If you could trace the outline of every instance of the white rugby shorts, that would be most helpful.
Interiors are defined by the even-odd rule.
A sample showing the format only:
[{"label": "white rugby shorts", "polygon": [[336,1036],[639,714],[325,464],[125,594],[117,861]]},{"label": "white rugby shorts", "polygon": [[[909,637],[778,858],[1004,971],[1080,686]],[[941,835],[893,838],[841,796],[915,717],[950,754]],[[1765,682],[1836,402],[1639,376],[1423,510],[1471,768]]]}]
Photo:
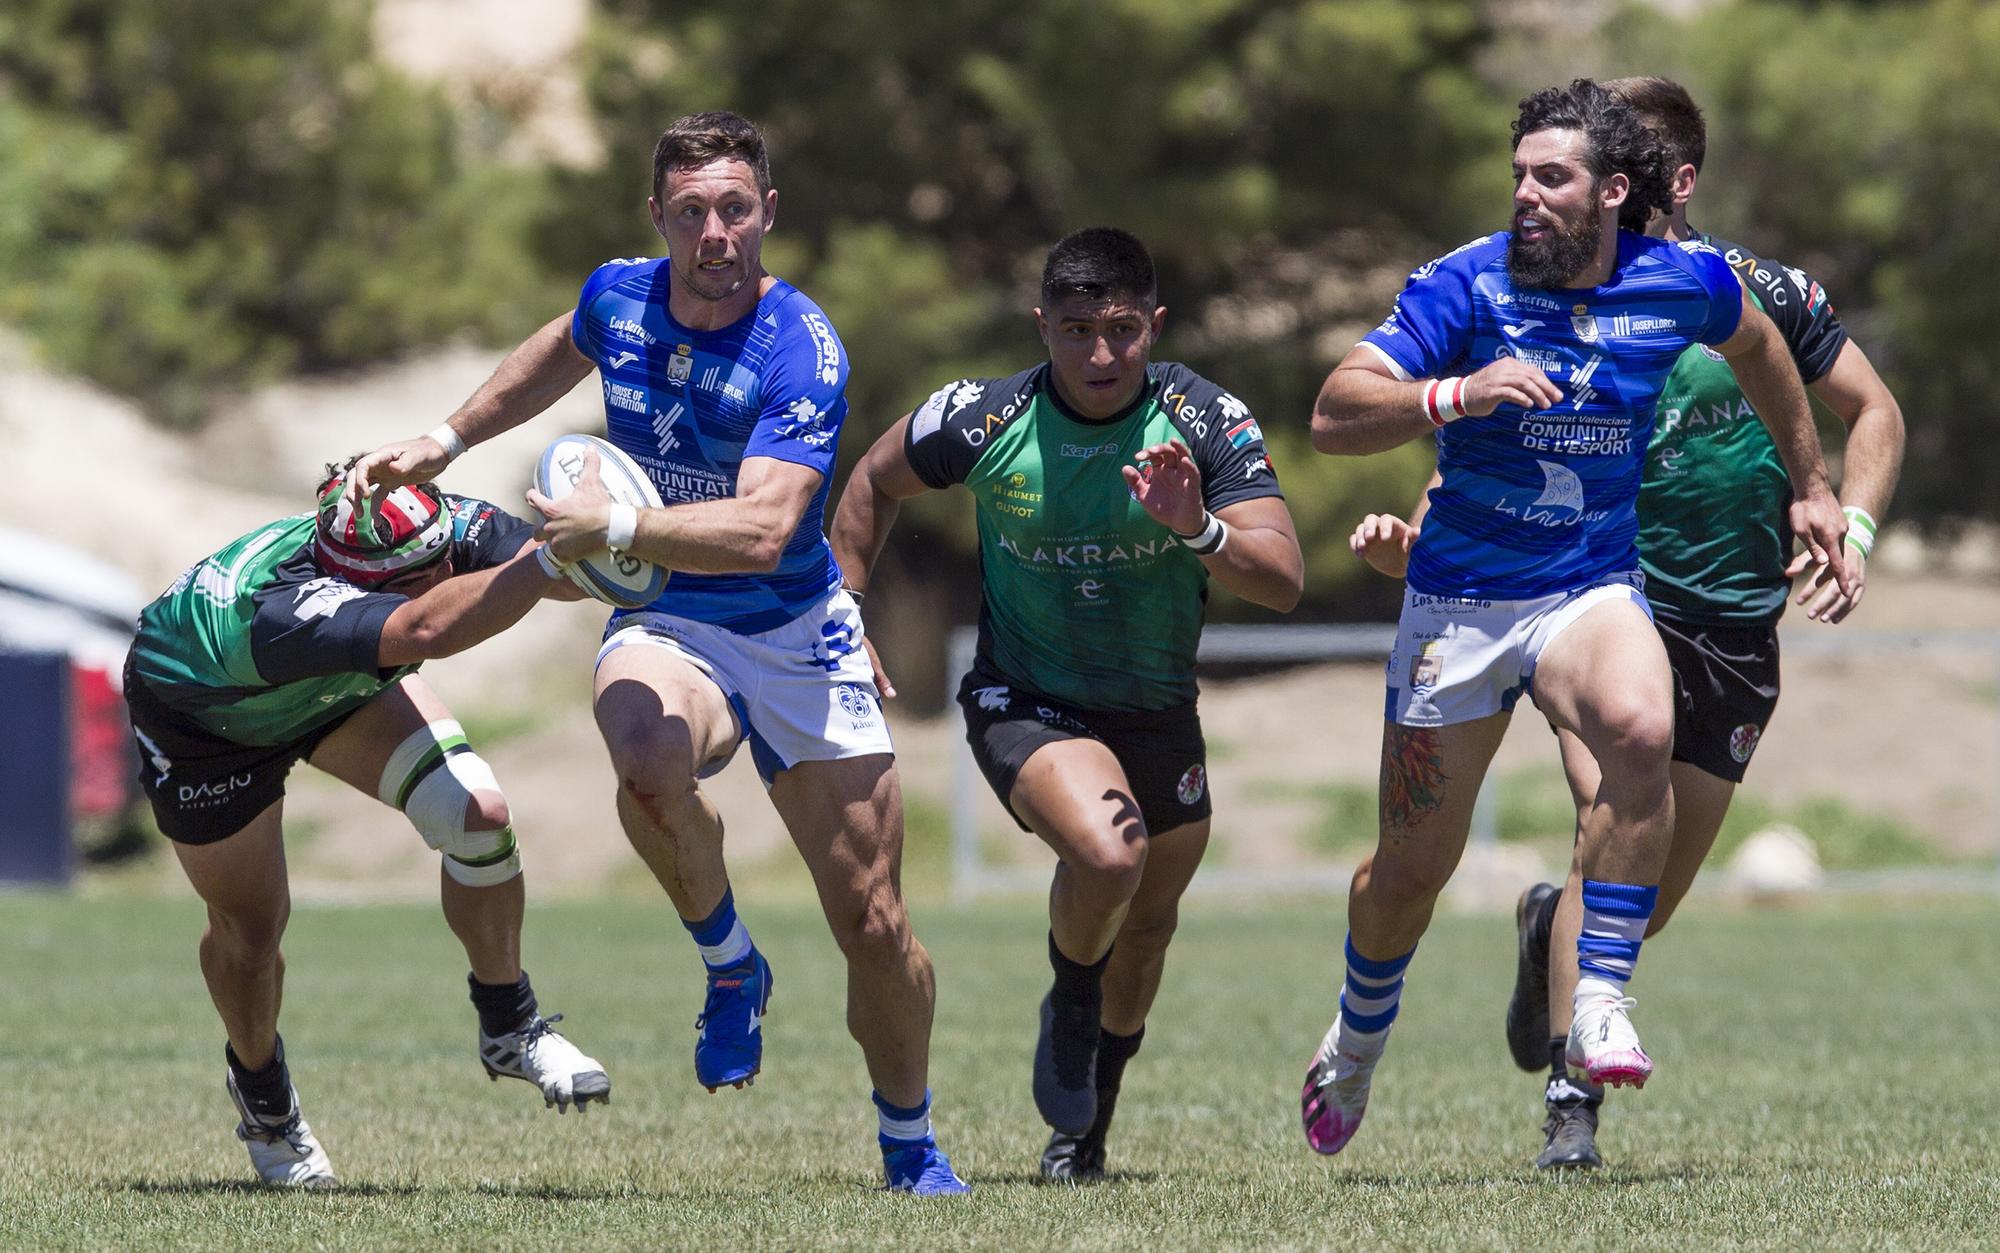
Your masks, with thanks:
[{"label": "white rugby shorts", "polygon": [[1574,591],[1521,600],[1489,600],[1428,595],[1406,589],[1396,642],[1387,665],[1386,720],[1404,726],[1434,727],[1470,721],[1513,709],[1522,693],[1531,691],[1535,669],[1547,645],[1592,607],[1609,601],[1630,600],[1651,618],[1651,609],[1643,594],[1643,576],[1634,570]]},{"label": "white rugby shorts", "polygon": [[630,646],[663,647],[701,671],[721,689],[735,718],[737,735],[729,753],[701,768],[701,778],[721,771],[744,741],[750,744],[753,762],[767,786],[779,772],[802,762],[842,759],[894,751],[863,639],[862,620],[856,603],[844,590],[836,589],[816,607],[780,627],[762,633],[742,634],[708,623],[650,610],[626,614],[611,621],[596,659],[598,664],[615,649]]}]

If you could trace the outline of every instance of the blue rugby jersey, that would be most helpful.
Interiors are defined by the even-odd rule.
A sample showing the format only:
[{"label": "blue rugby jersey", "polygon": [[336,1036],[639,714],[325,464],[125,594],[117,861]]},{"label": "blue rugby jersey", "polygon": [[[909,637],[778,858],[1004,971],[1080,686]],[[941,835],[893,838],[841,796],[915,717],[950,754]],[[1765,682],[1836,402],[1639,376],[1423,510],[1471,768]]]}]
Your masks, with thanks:
[{"label": "blue rugby jersey", "polygon": [[668,305],[670,275],[665,258],[616,259],[598,268],[585,283],[572,320],[572,340],[598,366],[605,396],[607,438],[644,468],[666,505],[733,497],[743,459],[762,456],[810,466],[823,478],[775,570],[767,574],[674,574],[664,594],[648,607],[748,634],[783,626],[820,601],[838,581],[838,569],[823,531],[824,508],[833,473],[838,434],[848,408],[844,392],[849,370],[847,357],[828,318],[812,300],[786,282],[776,280],[751,315],[717,331],[692,331],[673,320]]},{"label": "blue rugby jersey", "polygon": [[1737,330],[1743,296],[1723,256],[1696,240],[1675,243],[1621,230],[1611,281],[1591,289],[1516,289],[1507,271],[1507,232],[1473,241],[1413,272],[1388,319],[1362,339],[1404,379],[1466,375],[1509,354],[1542,368],[1563,393],[1555,408],[1533,412],[1505,403],[1490,417],[1458,419],[1437,433],[1442,484],[1430,492],[1428,513],[1408,566],[1408,586],[1424,594],[1513,600],[1570,591],[1638,566],[1636,503],[1657,400],[1677,359],[1691,344],[1720,344]]}]

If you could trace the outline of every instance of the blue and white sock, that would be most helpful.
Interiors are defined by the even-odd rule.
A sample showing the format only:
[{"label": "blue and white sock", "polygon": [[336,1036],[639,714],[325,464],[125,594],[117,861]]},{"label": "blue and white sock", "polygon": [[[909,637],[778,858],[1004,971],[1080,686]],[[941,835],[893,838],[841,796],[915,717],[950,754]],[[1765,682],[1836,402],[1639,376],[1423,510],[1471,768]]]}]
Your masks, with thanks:
[{"label": "blue and white sock", "polygon": [[1380,1053],[1392,1024],[1399,1012],[1405,972],[1414,954],[1414,949],[1395,958],[1379,961],[1365,957],[1357,951],[1350,932],[1345,944],[1346,972],[1340,999],[1340,1032],[1337,1047],[1343,1052],[1365,1055]]},{"label": "blue and white sock", "polygon": [[878,1113],[878,1142],[885,1152],[908,1148],[933,1146],[935,1142],[929,1115],[931,1094],[927,1088],[922,1103],[913,1107],[899,1107],[887,1102],[879,1092],[872,1092],[871,1096]]},{"label": "blue and white sock", "polygon": [[1658,887],[1612,883],[1585,879],[1582,888],[1583,919],[1578,942],[1579,978],[1575,1003],[1580,1005],[1603,996],[1622,998],[1636,965],[1644,935],[1657,902]]},{"label": "blue and white sock", "polygon": [[753,947],[747,930],[737,916],[733,902],[733,891],[726,889],[721,901],[706,918],[698,922],[681,921],[699,948],[704,963],[710,971],[718,971],[740,964],[751,952]]}]

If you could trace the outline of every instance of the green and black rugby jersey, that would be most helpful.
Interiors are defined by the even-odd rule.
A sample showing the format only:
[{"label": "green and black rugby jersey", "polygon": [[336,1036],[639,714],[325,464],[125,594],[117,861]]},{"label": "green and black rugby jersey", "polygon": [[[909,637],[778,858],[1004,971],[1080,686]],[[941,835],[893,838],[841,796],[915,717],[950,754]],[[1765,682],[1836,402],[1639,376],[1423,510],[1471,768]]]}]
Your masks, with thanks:
[{"label": "green and black rugby jersey", "polygon": [[1006,378],[958,381],[938,391],[911,416],[905,451],[922,481],[936,489],[963,482],[975,499],[982,565],[981,664],[1022,688],[1087,711],[1159,710],[1188,704],[1197,697],[1193,669],[1207,593],[1207,572],[1200,559],[1143,511],[1121,474],[1144,447],[1178,438],[1190,448],[1200,472],[1205,505],[1211,512],[1247,500],[1281,495],[1258,425],[1243,402],[1180,364],[1153,363],[1140,396],[1122,413],[1098,422],[1075,416],[1056,394],[1047,363]]},{"label": "green and black rugby jersey", "polygon": [[[409,597],[365,589],[321,570],[314,559],[315,514],[304,514],[275,521],[243,536],[190,568],[140,614],[130,662],[137,676],[158,700],[193,726],[232,744],[287,745],[354,711],[417,666],[378,667],[380,639],[389,616]],[[531,537],[534,528],[484,500],[445,496],[452,520],[450,559],[457,574],[489,568],[513,558]]]},{"label": "green and black rugby jersey", "polygon": [[[1794,491],[1775,445],[1720,353],[1698,344],[1679,357],[1662,391],[1638,503],[1638,543],[1649,602],[1663,616],[1689,623],[1773,623],[1783,612],[1789,583],[1784,573],[1794,543],[1787,512]],[[1698,236],[1724,254],[1753,300],[1779,327],[1804,383],[1815,383],[1830,371],[1848,338],[1824,289],[1808,273],[1758,257],[1734,243]]]}]

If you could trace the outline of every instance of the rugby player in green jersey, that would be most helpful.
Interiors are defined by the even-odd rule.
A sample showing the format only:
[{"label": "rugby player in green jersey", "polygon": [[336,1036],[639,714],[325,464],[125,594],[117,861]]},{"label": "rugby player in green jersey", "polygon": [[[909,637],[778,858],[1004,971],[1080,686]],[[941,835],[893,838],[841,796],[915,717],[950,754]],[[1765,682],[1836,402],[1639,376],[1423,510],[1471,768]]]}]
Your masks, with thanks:
[{"label": "rugby player in green jersey", "polygon": [[1042,838],[1060,858],[1050,893],[1052,988],[1043,1002],[1032,1084],[1038,1111],[1055,1131],[1041,1162],[1046,1178],[1081,1180],[1103,1175],[1106,1138],[1126,1062],[1138,1051],[1183,894],[1209,840],[1211,806],[1193,670],[1210,579],[1270,609],[1289,611],[1302,595],[1302,554],[1256,422],[1240,400],[1181,365],[1149,361],[1164,323],[1150,255],[1123,230],[1091,227],[1060,240],[1047,257],[1035,321],[1049,360],[1007,378],[952,382],[886,432],[860,461],[842,496],[830,536],[846,583],[862,593],[902,499],[963,483],[974,499],[981,553],[982,597],[978,658],[958,691],[975,760],[1018,824]]},{"label": "rugby player in green jersey", "polygon": [[284,971],[280,942],[290,911],[281,818],[286,775],[301,759],[402,812],[442,858],[441,891],[445,920],[467,951],[481,1062],[489,1075],[535,1083],[551,1106],[609,1100],[604,1069],[551,1028],[519,963],[524,890],[509,810],[491,769],[473,752],[458,721],[416,672],[423,661],[463,651],[511,626],[543,598],[581,598],[552,559],[533,543],[531,526],[480,500],[447,495],[427,485],[401,487],[357,509],[341,496],[345,472],[332,472],[321,486],[318,510],[262,525],[194,565],[142,611],[123,680],[141,762],[140,783],[209,917],[200,945],[201,969],[226,1030],[227,1089],[242,1119],[237,1131],[263,1181],[286,1186],[324,1186],[336,1182],[327,1157],[301,1112],[277,1028]]},{"label": "rugby player in green jersey", "polygon": [[[1648,599],[1672,666],[1677,710],[1671,781],[1676,806],[1673,839],[1648,937],[1665,927],[1710,850],[1780,694],[1776,625],[1792,582],[1811,558],[1791,555],[1794,539],[1786,516],[1792,487],[1771,438],[1726,365],[1698,345],[1679,358],[1662,394],[1639,499],[1639,547]],[[1648,233],[1674,240],[1701,239],[1724,254],[1751,296],[1780,329],[1804,383],[1847,427],[1842,489],[1851,595],[1837,587],[1825,566],[1818,566],[1796,596],[1810,620],[1841,623],[1861,600],[1877,523],[1893,496],[1903,454],[1904,424],[1896,400],[1840,322],[1823,287],[1809,275],[1693,229],[1686,213],[1706,150],[1705,122],[1684,87],[1663,78],[1646,77],[1607,81],[1605,88],[1634,108],[1665,143],[1673,171],[1673,210],[1652,220]],[[1524,1071],[1550,1066],[1541,1168],[1594,1168],[1602,1163],[1594,1141],[1602,1092],[1568,1070],[1563,1057],[1576,971],[1573,963],[1549,957],[1571,951],[1581,926],[1578,871],[1572,867],[1568,886],[1532,885],[1519,902],[1520,964],[1505,1023],[1510,1051]],[[1369,515],[1353,535],[1353,548],[1383,572],[1398,577],[1424,507],[1421,501],[1409,525],[1390,515]],[[1559,731],[1566,774],[1580,812],[1597,789],[1599,766],[1572,735]]]}]

